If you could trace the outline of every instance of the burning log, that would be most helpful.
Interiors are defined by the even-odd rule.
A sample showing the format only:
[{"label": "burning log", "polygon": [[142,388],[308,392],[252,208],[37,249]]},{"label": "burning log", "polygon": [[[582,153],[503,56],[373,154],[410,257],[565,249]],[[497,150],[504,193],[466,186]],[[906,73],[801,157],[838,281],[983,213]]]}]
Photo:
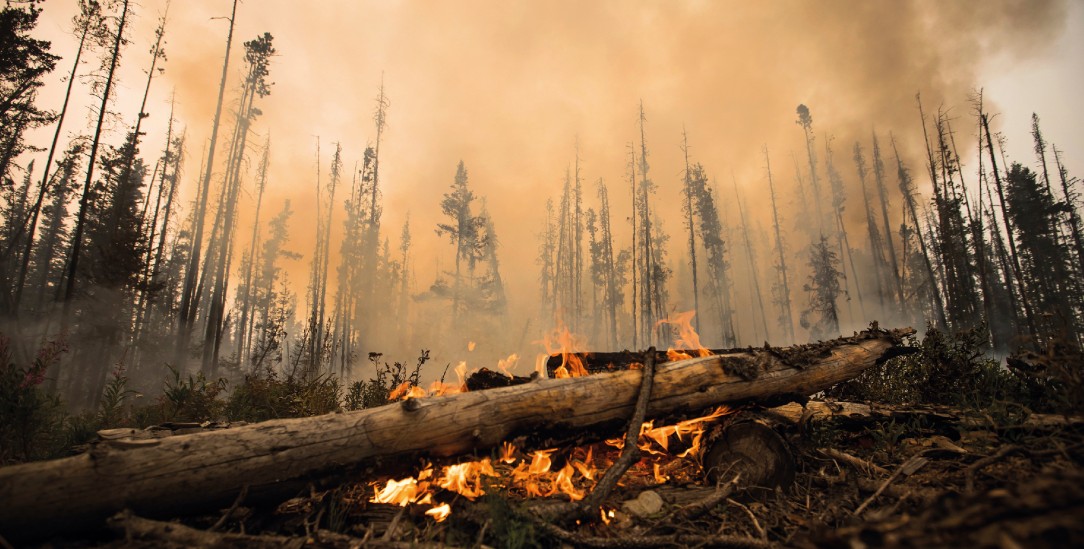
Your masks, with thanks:
[{"label": "burning log", "polygon": [[[351,468],[381,463],[414,463],[419,457],[442,458],[495,448],[517,437],[538,441],[552,435],[578,433],[605,436],[620,432],[633,412],[643,375],[639,369],[567,379],[541,379],[515,386],[418,399],[360,411],[304,418],[269,421],[230,429],[141,441],[137,444],[100,444],[87,453],[63,459],[0,468],[0,533],[12,542],[101,527],[106,518],[125,508],[148,518],[226,508],[246,486],[249,500],[293,495],[308,480],[340,474]],[[648,419],[701,410],[720,405],[770,401],[784,395],[809,395],[851,378],[898,351],[901,338],[911,330],[875,331],[829,342],[811,350],[757,349],[659,364],[647,410]]]}]

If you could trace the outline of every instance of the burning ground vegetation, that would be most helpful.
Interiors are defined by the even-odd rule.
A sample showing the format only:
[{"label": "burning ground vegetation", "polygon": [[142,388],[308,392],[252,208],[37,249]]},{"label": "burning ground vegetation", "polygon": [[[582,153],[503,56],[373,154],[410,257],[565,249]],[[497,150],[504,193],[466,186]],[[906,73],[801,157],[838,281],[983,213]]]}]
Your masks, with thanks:
[{"label": "burning ground vegetation", "polygon": [[[707,357],[746,354],[775,357],[800,369],[840,360],[837,348],[887,333],[876,329],[849,338],[786,348],[711,350],[702,348],[686,314],[669,319],[674,346],[662,352],[589,353],[587,341],[560,327],[541,340],[546,349],[530,377],[516,375],[516,355],[472,373],[463,362],[455,370],[457,382],[420,385],[416,376],[387,387],[390,406],[409,410],[491,388],[534,383],[539,377],[585,379],[607,372],[638,370],[645,372],[634,412],[617,425],[561,433],[559,429],[510,437],[486,449],[441,456],[424,453],[326,471],[297,485],[292,497],[262,498],[244,482],[231,505],[165,517],[126,509],[106,520],[108,526],[50,540],[47,546],[188,547],[861,547],[894,546],[1065,547],[1084,543],[1084,418],[1071,395],[1081,388],[1054,374],[1069,366],[1062,357],[1029,355],[1010,358],[1008,369],[973,352],[974,339],[966,333],[946,335],[931,329],[921,341],[910,336],[900,341],[898,356],[811,397],[786,394],[646,418],[647,401],[658,372]],[[244,429],[243,422],[166,423],[147,429],[106,429],[86,451],[138,448],[150,438],[180,437],[193,432]],[[756,382],[757,365],[738,376]]]}]

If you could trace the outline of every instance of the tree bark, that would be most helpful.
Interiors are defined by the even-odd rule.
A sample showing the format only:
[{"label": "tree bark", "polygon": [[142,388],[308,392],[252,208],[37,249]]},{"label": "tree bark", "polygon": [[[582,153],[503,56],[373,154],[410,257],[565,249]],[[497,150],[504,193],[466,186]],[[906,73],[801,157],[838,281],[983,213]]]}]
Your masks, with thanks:
[{"label": "tree bark", "polygon": [[[0,468],[0,532],[10,541],[21,541],[101,526],[107,517],[125,508],[144,516],[170,516],[228,505],[246,485],[252,499],[293,495],[302,481],[343,472],[347,467],[385,463],[411,463],[422,455],[438,459],[491,448],[520,436],[527,436],[526,447],[551,435],[566,437],[571,432],[603,437],[621,430],[631,415],[641,383],[641,369],[567,379],[545,379],[515,386],[446,396],[417,399],[371,409],[306,418],[275,420],[236,428],[148,440],[103,442],[85,454],[57,460]],[[809,395],[852,377],[899,351],[900,337],[914,332],[907,330],[868,332],[827,343],[816,353],[808,347],[771,350],[758,349],[660,364],[646,415],[655,418],[681,412],[694,412],[718,405],[777,399],[782,395]]]}]

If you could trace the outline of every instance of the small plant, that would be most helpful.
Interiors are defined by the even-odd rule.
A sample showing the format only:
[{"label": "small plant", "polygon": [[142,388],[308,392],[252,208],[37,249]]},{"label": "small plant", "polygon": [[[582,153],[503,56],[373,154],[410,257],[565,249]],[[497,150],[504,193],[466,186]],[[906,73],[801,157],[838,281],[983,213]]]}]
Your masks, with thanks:
[{"label": "small plant", "polygon": [[344,401],[343,408],[348,411],[355,411],[364,408],[364,392],[366,384],[364,381],[355,381],[349,385]]},{"label": "small plant", "polygon": [[141,395],[135,391],[128,388],[128,378],[124,374],[124,367],[118,364],[110,374],[110,379],[106,386],[100,399],[96,417],[97,424],[103,428],[121,426],[126,423],[124,405],[130,398]]},{"label": "small plant", "polygon": [[59,452],[64,441],[58,434],[63,432],[65,415],[59,398],[46,392],[42,387],[47,371],[67,350],[66,344],[58,341],[46,342],[39,349],[30,367],[20,368],[14,362],[11,355],[10,339],[0,334],[0,465],[49,457]]},{"label": "small plant", "polygon": [[366,382],[359,381],[352,384],[347,395],[347,409],[357,409],[381,406],[389,402],[389,396],[392,391],[404,383],[419,385],[421,367],[429,360],[429,350],[422,349],[416,363],[412,370],[408,370],[404,363],[396,362],[390,365],[385,361],[382,365],[380,360],[383,355],[379,353],[370,352],[368,358],[375,370],[375,377]]},{"label": "small plant", "polygon": [[190,374],[183,380],[181,373],[171,365],[167,365],[171,376],[165,381],[163,392],[159,400],[163,421],[208,421],[220,418],[224,409],[224,404],[218,397],[226,390],[227,382],[221,378],[213,382],[209,381],[201,371],[194,376]]},{"label": "small plant", "polygon": [[520,549],[531,548],[540,548],[546,546],[541,539],[533,524],[519,514],[505,497],[496,494],[484,496],[482,501],[488,510],[492,524],[488,537],[492,546]]},{"label": "small plant", "polygon": [[242,420],[254,422],[286,417],[302,417],[330,413],[339,409],[341,385],[338,379],[330,374],[307,377],[289,376],[284,377],[272,370],[267,369],[260,373],[246,375],[243,381],[235,389],[226,403],[226,415],[232,420]]}]

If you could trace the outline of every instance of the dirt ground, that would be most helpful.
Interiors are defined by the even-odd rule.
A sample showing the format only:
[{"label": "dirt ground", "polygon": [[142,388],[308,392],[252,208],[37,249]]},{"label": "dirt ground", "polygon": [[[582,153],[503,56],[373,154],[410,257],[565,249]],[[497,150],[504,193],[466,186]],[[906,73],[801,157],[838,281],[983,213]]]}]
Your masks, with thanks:
[{"label": "dirt ground", "polygon": [[[722,462],[731,464],[720,474],[718,456],[707,456],[713,443],[708,437],[700,454],[679,459],[672,453],[649,454],[632,466],[602,503],[600,516],[588,518],[568,513],[572,507],[565,493],[536,498],[510,480],[514,466],[494,460],[496,475],[486,479],[486,495],[470,499],[447,490],[435,489],[434,502],[448,504],[452,515],[440,523],[424,513],[424,506],[372,503],[373,495],[389,477],[354,478],[329,491],[312,490],[272,506],[248,507],[242,498],[232,507],[210,515],[174,521],[151,521],[128,515],[111,520],[112,533],[91,539],[53,541],[52,546],[159,547],[208,546],[233,547],[792,547],[1067,547],[1084,545],[1084,421],[1010,410],[997,416],[948,408],[904,408],[816,403],[820,408],[742,409],[721,419],[712,427],[717,439],[738,423],[753,422],[777,435],[782,446],[765,448],[762,443],[732,444]],[[558,449],[553,453],[554,469],[567,462],[582,462],[588,449],[600,473],[618,457],[618,449],[602,444]],[[775,489],[751,487],[749,476],[760,478]],[[593,483],[579,477],[577,488],[589,494]],[[704,472],[713,459],[717,467],[710,475]]]}]

